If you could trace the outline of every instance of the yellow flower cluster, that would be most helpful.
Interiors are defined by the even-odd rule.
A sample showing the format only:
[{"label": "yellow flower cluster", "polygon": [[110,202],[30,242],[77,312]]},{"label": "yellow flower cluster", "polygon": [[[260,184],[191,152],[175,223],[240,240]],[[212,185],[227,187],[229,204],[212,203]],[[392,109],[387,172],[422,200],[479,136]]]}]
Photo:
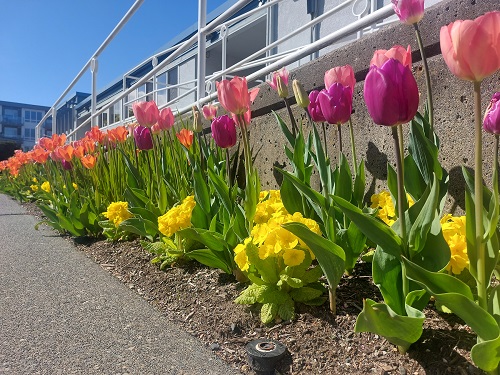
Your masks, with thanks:
[{"label": "yellow flower cluster", "polygon": [[[377,216],[389,226],[393,225],[397,219],[394,204],[391,196],[389,192],[384,190],[378,194],[372,195],[371,200],[371,208],[378,209]],[[414,203],[414,202],[410,195],[407,194],[407,197],[410,208]]]},{"label": "yellow flower cluster", "polygon": [[128,202],[118,201],[120,202],[114,202],[109,205],[106,212],[103,213],[104,216],[114,223],[117,228],[121,222],[133,216],[128,210]]},{"label": "yellow flower cluster", "polygon": [[175,233],[180,230],[191,226],[191,219],[193,208],[195,207],[196,203],[193,196],[187,196],[181,204],[172,208],[166,213],[158,218],[158,227],[160,232],[164,235],[170,237]]},{"label": "yellow flower cluster", "polygon": [[454,274],[460,274],[463,270],[469,266],[469,261],[467,253],[466,230],[466,216],[455,217],[450,214],[446,214],[441,220],[441,224],[443,235],[450,248],[451,253],[451,257],[446,269]]},{"label": "yellow flower cluster", "polygon": [[46,180],[43,184],[42,182],[41,189],[48,193],[52,192],[51,191],[51,187],[49,182],[47,181]]},{"label": "yellow flower cluster", "polygon": [[34,184],[30,186],[31,190],[34,192],[38,191],[39,188],[38,185]]},{"label": "yellow flower cluster", "polygon": [[[321,234],[319,226],[314,220],[305,218],[298,211],[292,215],[287,212],[281,200],[280,192],[276,190],[261,192],[261,200],[257,205],[256,210],[255,221],[256,225],[252,228],[251,237],[246,238],[243,244],[239,244],[234,250],[235,254],[235,262],[242,271],[248,271],[250,264],[246,251],[248,245],[253,244],[258,250],[259,258],[263,260],[271,257],[282,258],[285,266],[296,266],[302,263],[305,258],[304,250],[309,250],[307,246],[296,236],[287,230],[281,227],[282,224],[290,222],[298,222],[304,224],[312,231],[318,234]],[[311,257],[314,258],[314,254],[311,251]]]}]

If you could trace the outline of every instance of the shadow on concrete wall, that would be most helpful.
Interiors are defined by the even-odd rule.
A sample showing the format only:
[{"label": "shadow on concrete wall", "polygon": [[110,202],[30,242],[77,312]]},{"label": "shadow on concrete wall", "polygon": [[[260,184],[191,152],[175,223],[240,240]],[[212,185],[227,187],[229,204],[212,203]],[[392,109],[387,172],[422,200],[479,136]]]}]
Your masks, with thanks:
[{"label": "shadow on concrete wall", "polygon": [[367,171],[371,174],[372,178],[370,182],[366,182],[369,186],[364,197],[365,201],[369,202],[372,195],[378,190],[376,186],[378,179],[383,181],[387,179],[387,166],[388,158],[386,154],[381,152],[378,148],[371,140],[368,144],[365,161],[365,166]]}]

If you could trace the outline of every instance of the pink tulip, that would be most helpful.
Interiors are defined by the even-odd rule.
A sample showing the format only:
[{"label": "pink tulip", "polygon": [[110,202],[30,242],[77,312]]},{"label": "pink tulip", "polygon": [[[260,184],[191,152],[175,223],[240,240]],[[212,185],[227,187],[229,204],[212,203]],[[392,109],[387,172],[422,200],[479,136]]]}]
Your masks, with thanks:
[{"label": "pink tulip", "polygon": [[171,109],[169,108],[163,108],[159,113],[157,121],[158,127],[161,130],[167,130],[171,129],[175,122],[175,119]]},{"label": "pink tulip", "polygon": [[140,125],[148,128],[154,125],[158,121],[159,113],[158,107],[154,101],[148,102],[138,102],[133,104],[133,111],[135,118],[136,116],[137,121]]},{"label": "pink tulip", "polygon": [[352,89],[339,83],[335,83],[327,90],[322,90],[318,95],[317,99],[320,105],[322,114],[328,123],[340,125],[348,121],[351,115],[352,109]]},{"label": "pink tulip", "polygon": [[483,122],[483,127],[486,132],[498,135],[500,132],[500,92],[496,92],[493,96],[489,104],[484,117]]},{"label": "pink tulip", "polygon": [[473,20],[459,20],[442,27],[440,31],[440,43],[442,55],[448,67],[453,74],[462,79],[471,81],[480,82],[485,78],[496,72],[500,67],[500,11],[493,11],[485,14]]},{"label": "pink tulip", "polygon": [[412,65],[411,47],[412,46],[408,45],[407,49],[399,45],[394,45],[391,49],[387,50],[376,50],[369,65],[375,65],[380,68],[385,62],[392,58],[396,59],[404,65],[411,69]]},{"label": "pink tulip", "polygon": [[325,86],[327,90],[335,83],[339,83],[345,87],[350,87],[353,94],[356,81],[354,74],[353,68],[349,65],[339,67],[335,67],[325,72],[324,80]]},{"label": "pink tulip", "polygon": [[216,117],[218,109],[218,106],[212,105],[213,104],[208,104],[204,106],[203,105],[202,112],[205,119],[210,121],[212,120]]},{"label": "pink tulip", "polygon": [[153,148],[153,145],[150,128],[139,125],[134,130],[134,137],[136,144],[137,148],[141,150],[149,150]]},{"label": "pink tulip", "polygon": [[228,115],[224,115],[219,117],[214,118],[211,125],[212,135],[217,145],[222,148],[230,148],[236,144],[236,125],[234,121]]},{"label": "pink tulip", "polygon": [[326,121],[321,108],[318,98],[320,92],[318,90],[314,90],[309,93],[309,97],[310,103],[307,108],[309,113],[311,117],[314,122],[321,122]]},{"label": "pink tulip", "polygon": [[397,125],[408,122],[414,117],[418,109],[419,95],[417,84],[415,79],[412,74],[411,70],[396,59],[390,59],[380,67],[372,65],[366,77],[364,87],[364,96],[368,111],[370,115],[376,124],[388,126]]},{"label": "pink tulip", "polygon": [[249,91],[246,78],[239,77],[235,77],[230,80],[224,80],[216,83],[219,102],[229,112],[236,115],[243,115],[250,111],[251,104],[255,99],[258,93],[259,89],[255,88]]},{"label": "pink tulip", "polygon": [[273,90],[277,91],[279,96],[282,98],[286,98],[288,95],[288,90],[287,85],[288,87],[289,73],[284,66],[283,68],[279,70],[272,73],[272,80],[267,82]]},{"label": "pink tulip", "polygon": [[392,0],[393,9],[399,18],[401,22],[411,25],[415,24],[423,18],[424,10],[424,0]]}]

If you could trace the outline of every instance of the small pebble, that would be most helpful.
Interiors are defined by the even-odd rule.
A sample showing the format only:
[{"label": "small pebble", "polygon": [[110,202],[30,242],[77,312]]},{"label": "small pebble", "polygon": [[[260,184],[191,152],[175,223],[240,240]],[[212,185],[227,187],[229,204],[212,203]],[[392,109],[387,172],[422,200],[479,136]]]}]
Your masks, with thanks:
[{"label": "small pebble", "polygon": [[220,350],[220,345],[217,343],[211,343],[213,344],[209,344],[211,345],[209,346],[212,351],[216,351]]}]

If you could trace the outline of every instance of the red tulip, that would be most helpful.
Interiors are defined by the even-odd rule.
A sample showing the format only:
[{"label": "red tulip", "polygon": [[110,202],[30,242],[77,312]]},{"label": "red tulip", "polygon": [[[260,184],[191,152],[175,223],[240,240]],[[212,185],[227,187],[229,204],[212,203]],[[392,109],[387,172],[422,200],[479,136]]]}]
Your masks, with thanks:
[{"label": "red tulip", "polygon": [[443,57],[448,67],[453,74],[462,79],[472,81],[480,82],[485,78],[496,72],[500,67],[500,11],[493,11],[485,14],[473,20],[459,20],[442,27],[440,31],[440,44]]},{"label": "red tulip", "polygon": [[251,103],[255,100],[259,89],[255,88],[249,91],[246,78],[239,77],[235,77],[230,80],[224,80],[216,83],[219,102],[227,111],[237,115],[243,115],[250,110]]},{"label": "red tulip", "polygon": [[157,105],[153,100],[149,102],[137,102],[133,104],[133,112],[139,124],[144,127],[150,127],[157,123],[159,115],[159,111]]},{"label": "red tulip", "polygon": [[141,150],[149,150],[153,148],[153,144],[151,134],[151,132],[149,128],[139,125],[134,130],[134,137],[136,144],[137,148]]},{"label": "red tulip", "polygon": [[211,125],[212,135],[217,145],[222,148],[230,148],[236,144],[236,125],[233,119],[226,115],[214,118]]},{"label": "red tulip", "polygon": [[390,59],[380,67],[372,65],[366,77],[364,87],[364,96],[368,111],[375,123],[380,125],[391,126],[409,122],[415,115],[418,109],[419,97],[417,84],[410,69],[402,64],[397,59]]},{"label": "red tulip", "polygon": [[489,104],[484,117],[483,122],[483,127],[486,132],[494,134],[500,134],[500,92],[496,92],[493,96]]},{"label": "red tulip", "polygon": [[339,83],[335,83],[327,90],[322,90],[318,95],[317,99],[320,105],[322,114],[328,123],[340,125],[348,121],[352,111],[352,89],[349,87],[345,87]]},{"label": "red tulip", "polygon": [[211,121],[212,120],[216,117],[218,108],[219,107],[211,104],[206,104],[208,105],[203,106],[202,110],[204,118],[207,120]]},{"label": "red tulip", "polygon": [[320,92],[318,90],[314,90],[309,93],[309,97],[310,103],[307,108],[309,113],[311,117],[314,122],[321,122],[326,121],[324,116],[319,102],[317,99]]},{"label": "red tulip", "polygon": [[387,50],[376,50],[369,65],[375,65],[380,68],[385,62],[392,58],[396,59],[404,65],[411,69],[412,65],[411,47],[412,46],[408,45],[407,49],[399,45],[394,45],[391,49]]},{"label": "red tulip", "polygon": [[414,24],[418,22],[423,18],[424,10],[424,0],[392,0],[393,8],[395,12],[399,18],[402,22],[410,25]]},{"label": "red tulip", "polygon": [[335,83],[339,83],[346,87],[350,87],[353,94],[356,81],[354,74],[353,68],[349,65],[339,67],[335,67],[325,72],[324,80],[325,86],[327,90]]}]

